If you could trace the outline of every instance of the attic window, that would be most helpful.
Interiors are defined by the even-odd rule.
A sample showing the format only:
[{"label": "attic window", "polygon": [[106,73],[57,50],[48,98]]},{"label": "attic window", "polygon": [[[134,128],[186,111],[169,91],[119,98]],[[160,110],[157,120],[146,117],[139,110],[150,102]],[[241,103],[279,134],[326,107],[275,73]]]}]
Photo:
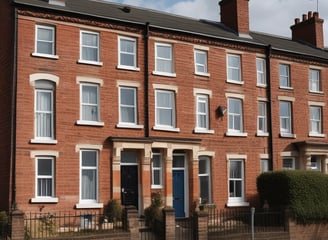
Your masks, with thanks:
[{"label": "attic window", "polygon": [[49,0],[48,3],[52,5],[63,6],[67,5],[66,4],[66,1],[64,0]]}]

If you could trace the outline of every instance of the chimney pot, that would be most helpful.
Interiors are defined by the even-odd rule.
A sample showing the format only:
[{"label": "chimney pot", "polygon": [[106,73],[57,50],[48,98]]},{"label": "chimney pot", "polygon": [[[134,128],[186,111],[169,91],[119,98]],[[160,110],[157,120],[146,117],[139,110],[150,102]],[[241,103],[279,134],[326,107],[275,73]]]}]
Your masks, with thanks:
[{"label": "chimney pot", "polygon": [[317,19],[318,17],[319,19],[319,13],[318,12],[314,12],[313,15],[313,17]]},{"label": "chimney pot", "polygon": [[308,11],[308,19],[312,18],[313,16],[313,15],[312,11]]},{"label": "chimney pot", "polygon": [[304,14],[302,16],[302,21],[306,21],[307,20],[307,16],[308,15]]},{"label": "chimney pot", "polygon": [[295,18],[295,25],[300,23],[300,19],[299,18]]}]

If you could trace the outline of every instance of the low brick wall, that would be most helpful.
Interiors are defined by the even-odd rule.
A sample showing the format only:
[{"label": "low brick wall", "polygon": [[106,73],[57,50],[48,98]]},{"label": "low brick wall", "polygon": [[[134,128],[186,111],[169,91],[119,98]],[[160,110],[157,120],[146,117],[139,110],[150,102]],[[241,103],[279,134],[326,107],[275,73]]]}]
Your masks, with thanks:
[{"label": "low brick wall", "polygon": [[294,221],[290,220],[289,222],[289,226],[290,240],[300,240],[298,239],[307,240],[323,240],[328,239],[328,223],[324,224],[308,224],[306,225],[298,224]]}]

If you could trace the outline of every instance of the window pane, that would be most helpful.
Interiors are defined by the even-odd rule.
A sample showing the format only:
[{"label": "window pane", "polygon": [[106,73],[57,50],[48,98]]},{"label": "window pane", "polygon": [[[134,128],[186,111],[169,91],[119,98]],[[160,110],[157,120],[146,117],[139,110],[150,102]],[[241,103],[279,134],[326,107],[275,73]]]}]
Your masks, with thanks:
[{"label": "window pane", "polygon": [[88,33],[84,33],[86,32],[82,33],[82,56],[81,56],[83,60],[92,61],[98,61],[98,47],[99,49],[98,42],[98,34]]},{"label": "window pane", "polygon": [[54,54],[54,30],[53,28],[41,27],[37,27],[37,50],[35,50],[39,53],[46,54]]},{"label": "window pane", "polygon": [[52,159],[38,159],[38,175],[41,176],[41,175],[48,176],[52,176]]},{"label": "window pane", "polygon": [[230,161],[230,178],[242,178],[242,162],[240,161]]},{"label": "window pane", "polygon": [[45,179],[39,178],[37,181],[37,196],[42,197],[51,197],[52,195],[52,179]]},{"label": "window pane", "polygon": [[173,158],[173,167],[176,168],[184,168],[184,155],[174,155]]},{"label": "window pane", "polygon": [[290,65],[280,64],[280,86],[283,87],[290,87],[289,72],[289,66]]},{"label": "window pane", "polygon": [[210,201],[210,199],[209,178],[208,176],[201,176],[199,177],[199,181],[200,193],[201,203],[209,203]]},{"label": "window pane", "polygon": [[135,90],[132,88],[121,88],[120,97],[121,95],[121,104],[126,105],[134,106],[135,104]]},{"label": "window pane", "polygon": [[98,109],[98,86],[82,85],[82,119],[85,120],[94,121],[98,121],[99,116]]},{"label": "window pane", "polygon": [[85,167],[96,167],[97,165],[97,152],[95,151],[82,151],[82,166]]},{"label": "window pane", "polygon": [[82,170],[82,199],[86,200],[89,199],[96,200],[97,198],[96,191],[97,183],[96,170],[91,170],[89,169],[85,170],[86,169]]},{"label": "window pane", "polygon": [[172,73],[173,71],[172,54],[172,50],[171,46],[157,45],[156,46],[156,71],[163,72]]},{"label": "window pane", "polygon": [[36,127],[36,137],[43,137],[52,138],[53,136],[52,130],[53,124],[52,100],[52,91],[42,90],[38,90],[37,88],[36,93],[36,117],[36,123],[35,121]]},{"label": "window pane", "polygon": [[120,39],[120,63],[121,65],[130,66],[136,66],[135,60],[136,56],[135,54],[136,50],[136,43],[134,40],[124,39]]}]

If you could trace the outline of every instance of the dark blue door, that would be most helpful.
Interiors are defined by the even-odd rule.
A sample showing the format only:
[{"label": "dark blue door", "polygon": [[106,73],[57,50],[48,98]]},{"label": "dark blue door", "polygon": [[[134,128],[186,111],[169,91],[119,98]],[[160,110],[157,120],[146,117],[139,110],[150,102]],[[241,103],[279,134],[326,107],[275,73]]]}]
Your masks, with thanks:
[{"label": "dark blue door", "polygon": [[184,204],[185,199],[184,198],[184,170],[173,170],[173,207],[175,210],[175,216],[178,218],[185,217]]}]

